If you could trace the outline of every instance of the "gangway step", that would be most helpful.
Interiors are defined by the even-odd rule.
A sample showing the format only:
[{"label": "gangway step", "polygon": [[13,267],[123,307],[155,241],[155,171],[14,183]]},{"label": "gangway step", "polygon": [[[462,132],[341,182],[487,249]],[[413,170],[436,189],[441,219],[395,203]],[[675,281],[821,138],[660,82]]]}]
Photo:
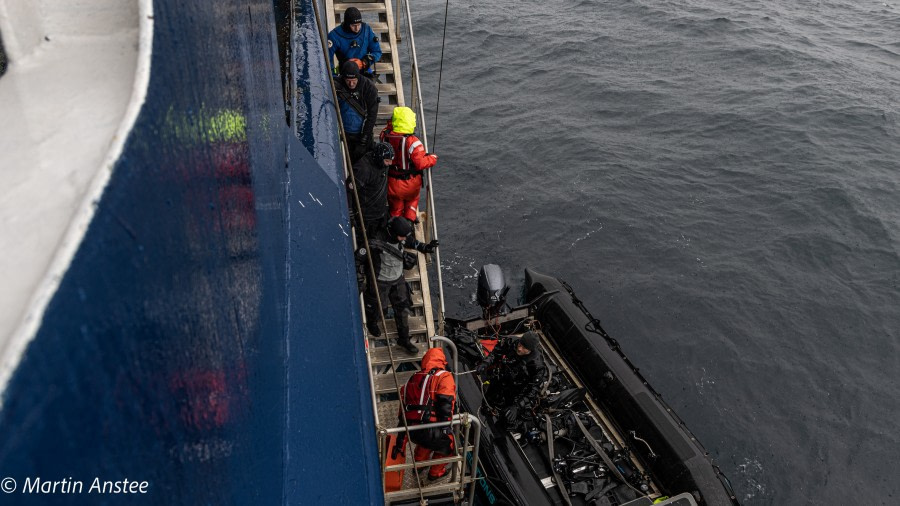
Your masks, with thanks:
[{"label": "gangway step", "polygon": [[[408,316],[408,324],[411,334],[425,333],[427,329],[426,322],[424,316]],[[396,334],[396,322],[392,319],[386,320],[387,331],[389,336],[392,334]]]},{"label": "gangway step", "polygon": [[382,2],[352,2],[348,3],[335,3],[333,4],[335,15],[343,15],[346,9],[351,7],[355,7],[360,10],[361,13],[381,13],[386,12],[386,5]]},{"label": "gangway step", "polygon": [[[407,351],[399,346],[390,346],[390,349],[393,354],[395,364],[407,362],[420,363],[421,360],[428,348],[424,346],[419,346],[419,352],[414,355],[409,354]],[[374,347],[370,353],[371,365],[386,365],[391,364],[390,355],[388,350],[388,346]]]},{"label": "gangway step", "polygon": [[[432,500],[435,500],[437,495],[450,494],[459,489],[460,487],[459,483],[454,482],[452,483],[442,483],[422,486],[421,493]],[[407,499],[414,499],[419,497],[420,491],[416,488],[402,489],[398,491],[388,492],[384,493],[385,503]],[[467,484],[472,480],[466,480]]]},{"label": "gangway step", "polygon": [[398,412],[400,404],[400,400],[394,400],[388,401],[382,400],[377,403],[377,409],[379,420],[385,427],[396,427],[400,425]]},{"label": "gangway step", "polygon": [[390,118],[393,113],[393,109],[397,106],[393,104],[380,104],[378,108],[378,117],[379,119],[383,117]]},{"label": "gangway step", "polygon": [[[421,315],[415,315],[413,316],[409,316],[407,322],[410,329],[410,334],[412,335],[425,333],[427,329],[425,317]],[[396,323],[393,319],[387,319],[385,323],[387,327],[387,337],[394,338],[397,336]],[[384,339],[384,333],[381,337],[376,337],[369,335],[369,339]]]},{"label": "gangway step", "polygon": [[[394,375],[392,372],[375,376],[374,380],[375,386],[375,394],[381,394],[396,393],[396,384],[394,381]],[[398,372],[397,375],[401,385],[405,384],[406,382],[416,371],[405,371],[403,372]]]},{"label": "gangway step", "polygon": [[412,308],[422,308],[424,305],[424,299],[421,290],[412,286],[411,301]]},{"label": "gangway step", "polygon": [[380,83],[376,82],[375,84],[377,90],[380,95],[396,95],[396,85],[393,83]]}]

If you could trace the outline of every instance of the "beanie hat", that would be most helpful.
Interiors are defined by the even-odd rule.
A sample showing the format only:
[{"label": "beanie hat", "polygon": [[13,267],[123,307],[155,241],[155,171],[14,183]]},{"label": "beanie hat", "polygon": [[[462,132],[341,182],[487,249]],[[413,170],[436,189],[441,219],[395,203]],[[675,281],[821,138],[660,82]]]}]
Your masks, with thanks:
[{"label": "beanie hat", "polygon": [[537,334],[531,331],[528,331],[521,337],[519,342],[527,349],[532,352],[533,352],[539,348],[539,338]]},{"label": "beanie hat", "polygon": [[350,7],[345,10],[342,23],[345,28],[349,28],[349,25],[362,22],[362,18],[361,13],[359,9],[355,7]]},{"label": "beanie hat", "polygon": [[411,222],[405,218],[397,216],[391,219],[388,224],[389,233],[393,236],[409,236],[413,232],[413,228]]},{"label": "beanie hat", "polygon": [[358,78],[359,74],[359,66],[355,62],[348,60],[341,67],[341,77],[345,79],[353,79]]}]

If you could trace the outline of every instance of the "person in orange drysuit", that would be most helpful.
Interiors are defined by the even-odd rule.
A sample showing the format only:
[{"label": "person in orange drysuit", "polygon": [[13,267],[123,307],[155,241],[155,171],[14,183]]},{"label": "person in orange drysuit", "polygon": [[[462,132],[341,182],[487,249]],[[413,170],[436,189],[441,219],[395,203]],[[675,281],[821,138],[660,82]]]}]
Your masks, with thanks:
[{"label": "person in orange drysuit", "polygon": [[[408,426],[452,420],[456,398],[456,388],[453,374],[446,370],[447,363],[443,349],[433,348],[426,352],[422,360],[422,369],[412,376],[401,390],[402,405]],[[454,443],[451,428],[446,427],[410,431],[410,439],[416,446],[414,457],[416,462],[447,457],[452,454]],[[431,480],[439,479],[449,473],[449,463],[430,466],[428,475]],[[397,441],[394,451],[399,453],[403,447],[404,441],[402,437]]]},{"label": "person in orange drysuit", "polygon": [[394,162],[389,171],[388,190],[389,211],[391,216],[402,216],[414,223],[418,223],[418,204],[422,183],[423,171],[434,166],[438,159],[437,155],[426,153],[423,144],[413,133],[416,126],[416,115],[409,107],[395,107],[390,121],[380,135],[381,141],[391,143],[395,153]]}]

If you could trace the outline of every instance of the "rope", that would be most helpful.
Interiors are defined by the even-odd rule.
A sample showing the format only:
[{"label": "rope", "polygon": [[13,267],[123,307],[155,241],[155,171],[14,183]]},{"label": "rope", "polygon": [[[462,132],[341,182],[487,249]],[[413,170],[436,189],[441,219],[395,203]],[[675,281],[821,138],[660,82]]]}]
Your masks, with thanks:
[{"label": "rope", "polygon": [[446,0],[442,42],[439,69],[439,78],[436,103],[435,120],[432,136],[431,151],[434,152],[435,150],[437,135],[437,128],[439,113],[440,96],[442,79],[442,70],[446,37],[447,24],[449,4],[449,0]]}]

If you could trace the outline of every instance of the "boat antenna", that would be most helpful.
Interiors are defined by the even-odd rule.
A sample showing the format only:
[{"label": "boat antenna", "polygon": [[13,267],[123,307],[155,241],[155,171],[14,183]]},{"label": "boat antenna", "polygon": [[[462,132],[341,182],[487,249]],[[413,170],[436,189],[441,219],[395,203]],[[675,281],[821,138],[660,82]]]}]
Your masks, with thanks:
[{"label": "boat antenna", "polygon": [[431,151],[434,152],[435,150],[437,135],[437,128],[439,112],[440,97],[442,77],[442,70],[444,55],[444,49],[446,41],[446,33],[448,16],[449,0],[446,0],[442,42],[439,69],[439,77],[436,104],[434,126],[432,133]]}]

